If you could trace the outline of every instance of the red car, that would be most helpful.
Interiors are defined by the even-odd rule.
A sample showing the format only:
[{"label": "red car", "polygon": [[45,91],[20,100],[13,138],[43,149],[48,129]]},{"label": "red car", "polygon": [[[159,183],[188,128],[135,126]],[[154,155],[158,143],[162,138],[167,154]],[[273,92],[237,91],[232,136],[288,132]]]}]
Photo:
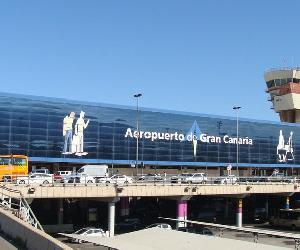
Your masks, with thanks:
[{"label": "red car", "polygon": [[61,182],[62,178],[62,176],[58,173],[54,173],[53,177],[55,182]]}]

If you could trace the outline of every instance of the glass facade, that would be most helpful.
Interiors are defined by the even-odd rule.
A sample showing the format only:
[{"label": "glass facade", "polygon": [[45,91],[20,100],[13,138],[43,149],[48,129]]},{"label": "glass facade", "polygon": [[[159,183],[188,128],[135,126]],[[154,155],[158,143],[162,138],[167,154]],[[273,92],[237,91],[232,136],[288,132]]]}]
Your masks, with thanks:
[{"label": "glass facade", "polygon": [[[133,107],[129,107],[95,103],[88,103],[61,99],[38,97],[0,93],[0,154],[23,154],[29,156],[31,161],[54,162],[66,162],[131,164],[135,162],[136,156],[136,136],[137,110]],[[239,141],[239,158],[240,166],[263,166],[267,167],[282,166],[286,167],[291,166],[296,167],[300,162],[300,125],[292,124],[241,119],[239,121],[238,138],[237,136],[236,117],[222,117],[199,114],[141,108],[139,116],[140,126],[139,151],[139,161],[147,164],[205,166],[224,166],[231,162],[233,166],[237,159],[237,141]],[[64,120],[71,112],[75,112],[75,119],[71,123],[74,148],[63,155],[66,134],[63,133],[64,128]],[[82,123],[78,122],[81,110],[85,112]],[[78,137],[74,139],[75,131]],[[79,144],[84,144],[81,150]]]}]

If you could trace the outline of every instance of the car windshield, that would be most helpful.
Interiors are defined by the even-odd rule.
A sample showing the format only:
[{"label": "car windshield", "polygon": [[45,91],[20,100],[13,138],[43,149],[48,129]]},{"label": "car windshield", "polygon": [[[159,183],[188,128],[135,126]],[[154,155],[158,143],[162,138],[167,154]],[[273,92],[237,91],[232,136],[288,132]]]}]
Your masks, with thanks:
[{"label": "car windshield", "polygon": [[79,230],[74,233],[75,234],[80,234],[85,233],[88,229],[87,228],[83,228]]},{"label": "car windshield", "polygon": [[157,227],[157,224],[151,224],[153,225],[149,225],[147,228]]},{"label": "car windshield", "polygon": [[46,173],[49,171],[46,169],[36,169],[31,171],[33,172],[31,173]]},{"label": "car windshield", "polygon": [[188,173],[187,173],[185,174],[180,175],[184,177],[189,177],[193,175]]}]

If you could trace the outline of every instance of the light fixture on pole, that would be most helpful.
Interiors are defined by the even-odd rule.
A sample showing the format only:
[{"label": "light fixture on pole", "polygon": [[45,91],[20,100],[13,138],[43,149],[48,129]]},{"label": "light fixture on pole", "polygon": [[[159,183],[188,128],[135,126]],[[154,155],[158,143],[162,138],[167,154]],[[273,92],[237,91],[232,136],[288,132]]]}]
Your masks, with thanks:
[{"label": "light fixture on pole", "polygon": [[239,176],[239,165],[238,167],[239,163],[239,118],[238,113],[241,108],[240,106],[236,106],[232,108],[236,111],[236,127],[237,143],[236,158],[236,164],[237,176]]},{"label": "light fixture on pole", "polygon": [[139,97],[143,96],[142,95],[140,92],[139,94],[135,94],[134,96],[136,99],[136,124],[137,130],[136,147],[136,176],[138,173],[138,160],[139,154],[138,156],[139,148],[139,133],[140,135],[139,128]]}]

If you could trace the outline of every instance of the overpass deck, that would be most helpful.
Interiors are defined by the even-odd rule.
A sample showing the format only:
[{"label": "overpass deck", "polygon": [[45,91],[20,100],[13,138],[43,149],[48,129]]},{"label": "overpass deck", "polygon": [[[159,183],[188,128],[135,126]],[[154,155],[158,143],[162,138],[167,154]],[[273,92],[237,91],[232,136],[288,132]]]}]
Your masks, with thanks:
[{"label": "overpass deck", "polygon": [[16,185],[8,183],[3,185],[3,195],[6,191],[12,198],[15,193],[10,190],[20,191],[24,198],[100,198],[123,197],[165,197],[188,196],[197,196],[201,195],[205,196],[212,195],[225,196],[236,195],[259,194],[277,194],[288,195],[300,191],[300,183],[259,183],[229,184],[225,185],[217,184],[181,184],[159,183],[139,183],[119,185],[113,184],[58,184],[54,185],[50,184],[40,185]]}]

